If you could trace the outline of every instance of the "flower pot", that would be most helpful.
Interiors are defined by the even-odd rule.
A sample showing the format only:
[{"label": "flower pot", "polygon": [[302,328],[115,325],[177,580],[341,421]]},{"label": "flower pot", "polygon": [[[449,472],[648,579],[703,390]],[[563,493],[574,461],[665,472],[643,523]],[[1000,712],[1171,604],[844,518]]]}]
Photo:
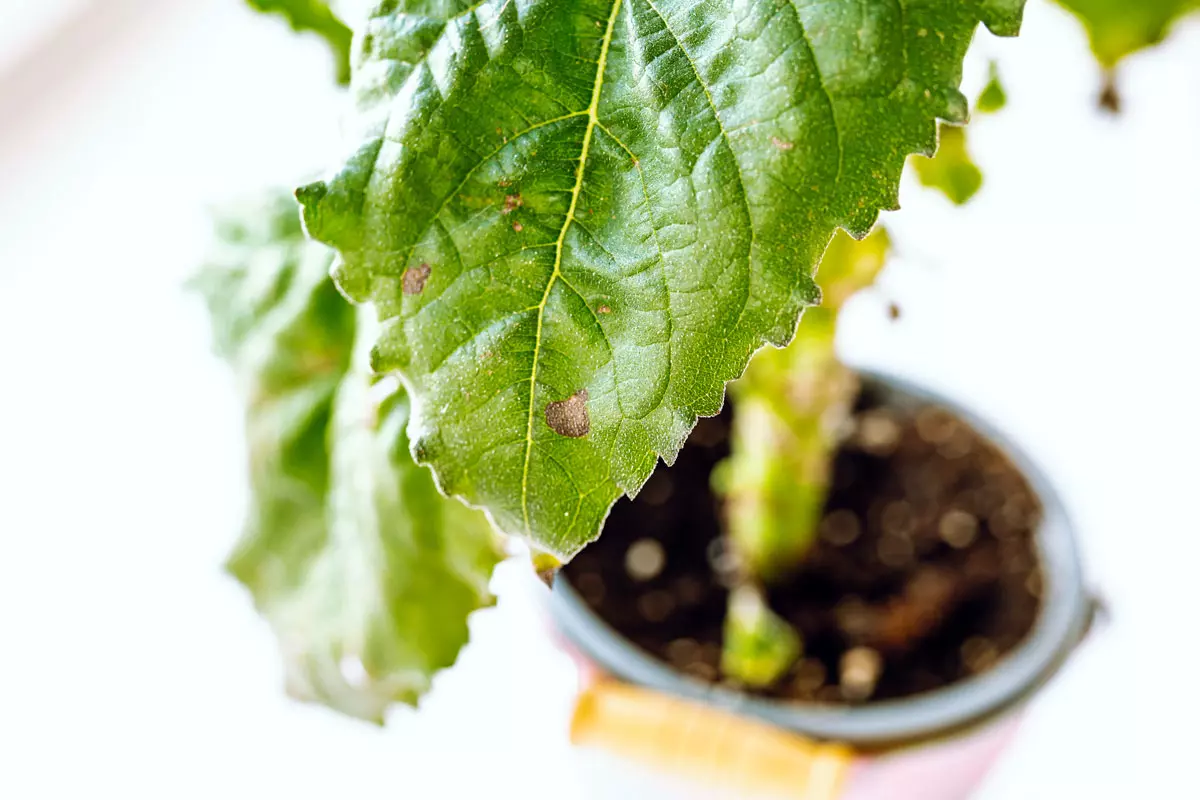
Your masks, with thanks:
[{"label": "flower pot", "polygon": [[852,705],[805,703],[752,695],[719,683],[698,679],[645,652],[600,618],[571,585],[569,570],[558,575],[550,595],[550,616],[565,646],[583,668],[584,681],[575,714],[573,739],[630,756],[658,772],[678,775],[677,797],[698,796],[696,778],[709,785],[724,780],[731,797],[748,797],[754,791],[815,798],[947,800],[965,797],[979,782],[1016,730],[1021,706],[1061,667],[1090,626],[1094,605],[1085,586],[1072,525],[1053,486],[1018,448],[982,421],[941,398],[891,378],[872,376],[866,380],[888,405],[900,409],[933,404],[952,413],[1000,449],[1023,475],[1042,506],[1033,539],[1041,571],[1040,606],[1025,638],[987,669],[950,685],[910,696]]}]

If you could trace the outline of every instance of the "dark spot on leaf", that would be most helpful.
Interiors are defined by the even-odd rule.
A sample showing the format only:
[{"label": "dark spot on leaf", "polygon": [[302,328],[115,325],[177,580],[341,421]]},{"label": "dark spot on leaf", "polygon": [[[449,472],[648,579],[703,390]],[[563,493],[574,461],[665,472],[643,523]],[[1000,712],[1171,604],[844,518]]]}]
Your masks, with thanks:
[{"label": "dark spot on leaf", "polygon": [[507,187],[511,185],[511,180],[506,178],[502,178],[497,182],[497,186],[501,188]]},{"label": "dark spot on leaf", "polygon": [[519,193],[515,194],[507,195],[504,201],[504,207],[502,211],[503,214],[509,214],[523,205],[523,199]]},{"label": "dark spot on leaf", "polygon": [[607,305],[603,304],[596,309],[599,314],[607,314],[611,312],[611,308]]},{"label": "dark spot on leaf", "polygon": [[518,233],[522,231],[524,226],[519,222],[514,222],[512,226],[513,230]]},{"label": "dark spot on leaf", "polygon": [[589,432],[590,424],[586,404],[589,395],[586,389],[581,389],[566,400],[548,403],[545,410],[545,416],[547,425],[558,434],[572,438],[579,438],[584,436]]},{"label": "dark spot on leaf", "polygon": [[794,147],[794,143],[782,140],[773,136],[771,140],[775,147],[782,151],[790,150]]},{"label": "dark spot on leaf", "polygon": [[891,320],[896,320],[900,318],[901,314],[901,308],[896,302],[890,302],[888,308],[888,315]]},{"label": "dark spot on leaf", "polygon": [[431,271],[430,265],[423,262],[420,266],[407,269],[402,277],[402,289],[404,294],[409,295],[413,295],[420,294],[423,290]]}]

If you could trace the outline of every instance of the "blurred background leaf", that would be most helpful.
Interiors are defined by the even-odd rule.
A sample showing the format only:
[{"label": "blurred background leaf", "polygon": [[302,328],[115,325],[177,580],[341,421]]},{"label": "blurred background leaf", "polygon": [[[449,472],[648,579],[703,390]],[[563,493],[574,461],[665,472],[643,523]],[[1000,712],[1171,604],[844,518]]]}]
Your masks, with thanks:
[{"label": "blurred background leaf", "polygon": [[257,606],[274,627],[284,657],[290,694],[369,721],[382,722],[385,710],[394,702],[413,704],[429,687],[433,673],[452,664],[468,637],[467,614],[493,602],[486,585],[501,554],[485,516],[439,494],[430,472],[412,461],[404,431],[409,417],[408,398],[398,383],[376,380],[365,367],[367,352],[352,353],[356,337],[367,344],[374,339],[373,325],[339,294],[328,274],[332,252],[304,238],[295,201],[284,191],[260,201],[237,208],[218,223],[219,242],[208,265],[194,281],[209,305],[216,349],[232,366],[245,400],[252,497],[245,533],[228,563],[229,571],[251,591]]},{"label": "blurred background leaf", "polygon": [[350,80],[350,51],[352,40],[352,30],[334,11],[329,4],[318,0],[247,0],[248,4],[259,12],[277,14],[285,18],[296,32],[313,32],[325,39],[332,51],[335,62],[336,78],[339,84],[346,85]]}]

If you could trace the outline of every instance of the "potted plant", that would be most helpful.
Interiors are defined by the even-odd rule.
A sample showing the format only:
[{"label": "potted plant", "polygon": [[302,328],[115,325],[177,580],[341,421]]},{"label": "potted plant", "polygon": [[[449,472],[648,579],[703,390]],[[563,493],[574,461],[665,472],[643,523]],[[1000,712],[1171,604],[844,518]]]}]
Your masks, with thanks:
[{"label": "potted plant", "polygon": [[[292,694],[377,722],[393,702],[414,703],[467,640],[466,616],[491,602],[486,583],[501,554],[499,534],[527,541],[537,568],[554,586],[550,604],[561,633],[593,674],[576,713],[576,738],[680,763],[693,776],[708,768],[748,786],[825,796],[900,797],[904,779],[921,781],[916,797],[961,796],[1016,718],[1007,714],[1055,671],[1085,631],[1091,611],[1067,518],[1051,484],[1005,438],[968,412],[888,375],[856,375],[833,352],[837,313],[846,297],[871,283],[889,250],[877,213],[895,207],[900,174],[910,154],[934,155],[939,123],[964,124],[970,106],[958,89],[965,52],[980,23],[1001,36],[1018,32],[1024,0],[844,3],[509,0],[378,5],[348,26],[320,2],[254,2],[332,40],[352,97],[346,158],[326,178],[271,197],[229,215],[210,266],[197,280],[213,312],[218,351],[232,362],[246,401],[253,502],[246,534],[229,564],[278,632]],[[1103,3],[1073,0],[1109,70],[1123,54],[1157,40],[1189,3],[1165,4],[1154,25]],[[960,202],[979,188],[960,128],[946,128],[941,150],[919,174]],[[998,108],[1003,92],[993,80],[977,107]],[[345,65],[349,29],[355,30],[352,66]]]}]

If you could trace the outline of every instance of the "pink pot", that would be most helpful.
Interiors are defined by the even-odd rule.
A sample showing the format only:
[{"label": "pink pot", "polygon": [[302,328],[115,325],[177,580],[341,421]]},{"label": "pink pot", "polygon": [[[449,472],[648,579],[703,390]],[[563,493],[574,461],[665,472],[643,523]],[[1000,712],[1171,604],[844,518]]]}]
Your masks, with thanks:
[{"label": "pink pot", "polygon": [[[1045,512],[1037,536],[1044,581],[1041,611],[1027,640],[987,671],[955,685],[908,698],[850,707],[789,703],[751,696],[686,676],[635,647],[593,613],[560,575],[550,595],[550,615],[565,648],[581,667],[582,687],[574,732],[575,740],[631,756],[656,770],[713,781],[728,777],[732,796],[749,797],[751,783],[816,800],[953,800],[969,796],[1018,730],[1021,706],[1061,667],[1088,629],[1095,606],[1085,586],[1072,527],[1054,487],[1022,454],[978,420],[940,399],[889,379],[883,380],[897,403],[934,402],[948,407],[1005,449],[1039,495]],[[679,797],[698,796],[682,789]]]}]

